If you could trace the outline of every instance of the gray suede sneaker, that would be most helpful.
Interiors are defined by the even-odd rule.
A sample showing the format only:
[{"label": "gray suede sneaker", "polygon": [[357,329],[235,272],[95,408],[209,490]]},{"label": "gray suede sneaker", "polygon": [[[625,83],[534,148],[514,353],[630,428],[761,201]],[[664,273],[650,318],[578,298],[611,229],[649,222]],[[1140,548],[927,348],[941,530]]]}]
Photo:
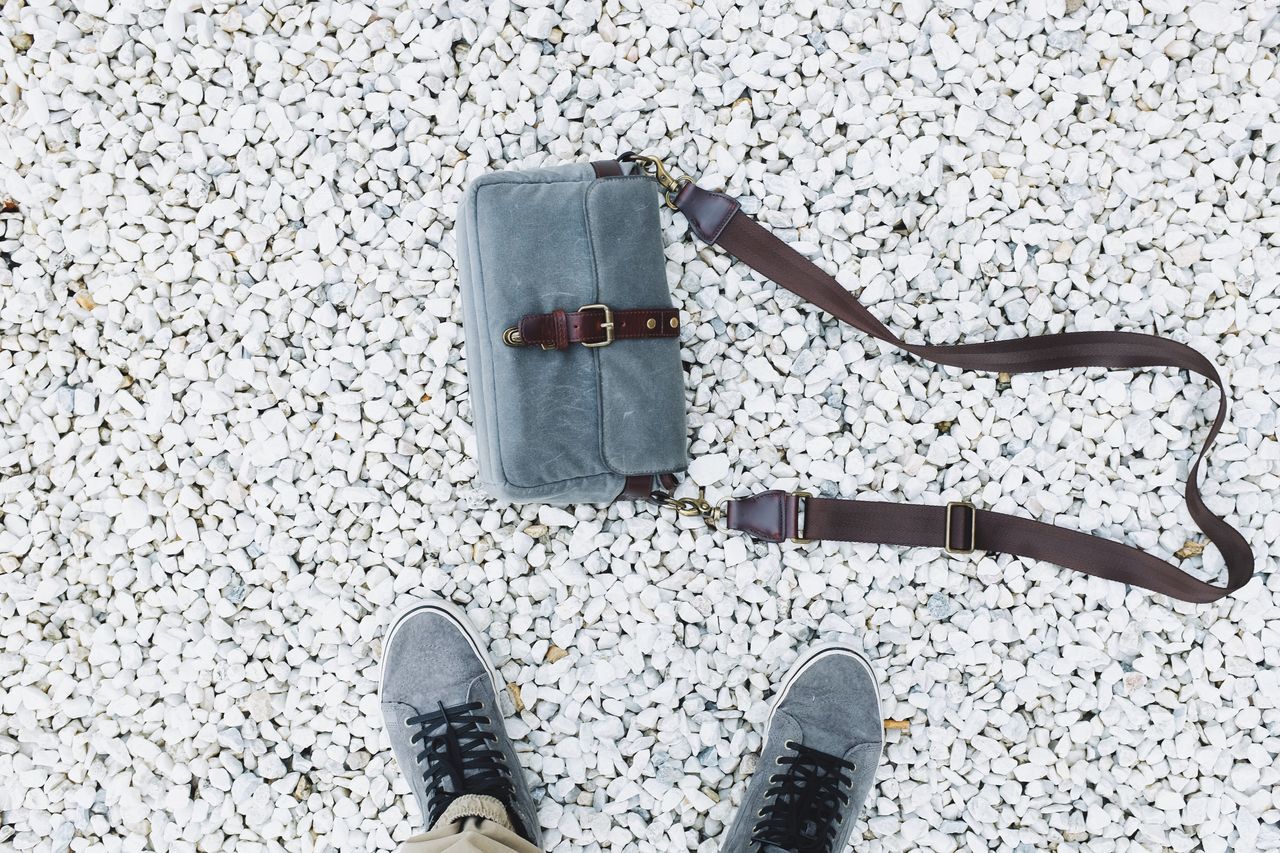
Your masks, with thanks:
[{"label": "gray suede sneaker", "polygon": [[768,723],[760,764],[745,793],[733,825],[727,831],[721,850],[725,853],[841,853],[845,850],[864,802],[873,783],[883,746],[883,724],[876,681],[866,657],[849,648],[823,645],[800,658],[781,684]]},{"label": "gray suede sneaker", "polygon": [[[411,607],[393,623],[384,642],[380,696],[386,730],[399,766],[410,783],[428,830],[455,803],[450,815],[462,808],[465,815],[487,817],[495,799],[500,802],[516,833],[539,847],[541,840],[536,811],[514,750],[506,733],[498,699],[497,678],[479,636],[458,610],[445,602],[428,602]],[[469,804],[480,804],[480,811],[467,811]]]}]

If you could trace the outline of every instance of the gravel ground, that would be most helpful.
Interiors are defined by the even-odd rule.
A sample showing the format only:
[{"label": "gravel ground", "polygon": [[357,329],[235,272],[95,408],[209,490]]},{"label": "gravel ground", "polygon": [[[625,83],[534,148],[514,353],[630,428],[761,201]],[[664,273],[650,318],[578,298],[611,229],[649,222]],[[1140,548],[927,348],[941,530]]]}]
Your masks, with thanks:
[{"label": "gravel ground", "polygon": [[[1151,0],[1123,3],[885,0],[881,6],[717,0],[705,4],[564,0],[429,3],[7,0],[0,5],[0,595],[0,848],[23,851],[391,851],[418,823],[381,731],[375,691],[381,637],[395,607],[413,595],[441,594],[467,605],[524,706],[514,719],[552,851],[713,851],[753,768],[772,683],[812,640],[846,636],[880,662],[887,715],[913,724],[892,735],[857,850],[1255,851],[1280,849],[1280,609],[1277,400],[1280,395],[1280,114],[1276,4]],[[1260,554],[1260,577],[1227,602],[1198,607],[1008,558],[947,559],[929,550],[756,545],[628,506],[566,510],[496,504],[477,489],[451,230],[462,187],[484,170],[591,158],[630,149],[665,153],[708,185],[742,195],[766,222],[830,264],[879,316],[917,340],[941,342],[1072,329],[1152,329],[1201,349],[1225,370],[1234,408],[1204,491]],[[823,319],[707,250],[667,217],[669,271],[683,305],[695,479],[715,498],[769,484],[897,499],[955,499],[1069,520],[1167,555],[1197,540],[1176,488],[1215,404],[1213,391],[1174,372],[1060,374],[1011,380],[922,366]],[[1218,570],[1212,551],[1183,565]]]}]

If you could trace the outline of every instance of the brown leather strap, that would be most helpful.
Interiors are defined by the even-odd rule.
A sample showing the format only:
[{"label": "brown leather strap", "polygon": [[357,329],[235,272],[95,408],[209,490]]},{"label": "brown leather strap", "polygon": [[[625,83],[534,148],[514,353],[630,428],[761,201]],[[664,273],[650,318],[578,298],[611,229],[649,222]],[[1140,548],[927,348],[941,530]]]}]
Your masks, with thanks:
[{"label": "brown leather strap", "polygon": [[648,474],[628,476],[625,480],[624,489],[616,500],[650,500],[656,491],[674,489],[677,483],[676,477],[672,473],[666,472],[659,474]]},{"label": "brown leather strap", "polygon": [[653,474],[637,475],[628,476],[625,480],[623,490],[617,499],[642,500],[648,500],[655,489],[655,483]]},{"label": "brown leather strap", "polygon": [[1152,335],[1122,332],[1075,332],[980,343],[941,346],[910,344],[892,332],[836,280],[741,211],[737,201],[688,182],[674,194],[674,203],[700,238],[717,245],[758,272],[874,338],[933,362],[968,369],[1014,373],[1039,372],[1094,366],[1110,368],[1174,367],[1203,376],[1220,390],[1219,407],[1202,448],[1189,470],[1185,498],[1190,516],[1222,553],[1227,569],[1226,584],[1218,586],[1202,581],[1165,561],[1130,546],[1041,522],[956,504],[946,507],[801,497],[773,491],[728,503],[727,526],[770,541],[793,538],[944,547],[959,552],[974,549],[1034,558],[1194,602],[1214,601],[1242,587],[1253,576],[1254,558],[1244,537],[1205,506],[1198,484],[1200,465],[1225,421],[1228,406],[1225,387],[1214,364],[1191,347]]},{"label": "brown leather strap", "polygon": [[615,340],[636,340],[678,337],[680,324],[678,312],[675,308],[648,308],[613,310],[598,306],[589,306],[572,313],[559,309],[547,313],[526,315],[518,322],[519,341],[525,345],[536,345],[548,349],[564,350],[571,344],[602,345]]}]

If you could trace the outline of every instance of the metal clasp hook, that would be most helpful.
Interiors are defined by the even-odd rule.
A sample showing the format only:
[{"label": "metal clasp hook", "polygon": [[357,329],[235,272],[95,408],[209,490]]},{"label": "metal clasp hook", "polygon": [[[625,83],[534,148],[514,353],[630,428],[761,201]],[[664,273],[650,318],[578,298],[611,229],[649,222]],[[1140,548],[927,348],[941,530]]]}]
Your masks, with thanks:
[{"label": "metal clasp hook", "polygon": [[656,491],[650,495],[652,500],[663,508],[673,509],[682,517],[702,517],[708,526],[714,529],[719,521],[724,515],[723,503],[719,506],[714,506],[706,500],[701,492],[697,498],[676,498],[664,492]]},{"label": "metal clasp hook", "polygon": [[622,158],[638,162],[642,171],[655,179],[663,191],[663,197],[667,206],[672,209],[677,209],[674,199],[675,195],[686,183],[691,183],[692,179],[686,176],[675,177],[669,172],[661,159],[655,156],[635,153],[629,153]]}]

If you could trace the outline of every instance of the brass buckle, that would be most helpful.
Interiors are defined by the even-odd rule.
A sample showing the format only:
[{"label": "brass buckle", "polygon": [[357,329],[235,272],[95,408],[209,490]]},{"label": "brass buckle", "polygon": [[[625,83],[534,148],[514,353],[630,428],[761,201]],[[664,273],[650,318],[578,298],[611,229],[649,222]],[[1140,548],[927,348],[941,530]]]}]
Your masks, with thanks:
[{"label": "brass buckle", "polygon": [[[797,532],[803,532],[805,525],[801,520],[801,508],[800,501],[805,499],[812,498],[812,494],[806,491],[795,491],[791,493],[797,500]],[[810,544],[813,540],[807,538],[797,537],[792,537],[791,541],[796,544]]]},{"label": "brass buckle", "polygon": [[605,340],[591,343],[583,341],[582,345],[587,348],[596,348],[606,346],[614,342],[615,338],[614,314],[611,308],[604,304],[591,304],[582,306],[578,309],[579,313],[589,310],[597,309],[603,311],[604,319],[601,326],[605,333]]},{"label": "brass buckle", "polygon": [[[944,540],[944,551],[951,555],[965,555],[974,553],[976,541],[976,509],[972,503],[965,501],[953,501],[946,504],[946,518]],[[969,538],[970,548],[957,548],[952,545],[952,534],[953,530],[952,517],[952,509],[962,507],[968,510],[970,522]]]}]

